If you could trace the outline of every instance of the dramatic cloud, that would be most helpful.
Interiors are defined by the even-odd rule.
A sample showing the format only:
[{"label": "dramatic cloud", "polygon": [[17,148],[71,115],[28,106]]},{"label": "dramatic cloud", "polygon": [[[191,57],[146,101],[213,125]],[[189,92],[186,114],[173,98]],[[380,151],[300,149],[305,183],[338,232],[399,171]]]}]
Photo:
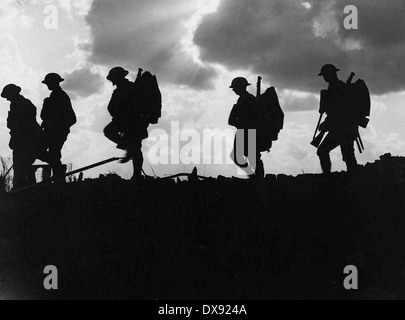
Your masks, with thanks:
[{"label": "dramatic cloud", "polygon": [[182,41],[189,31],[186,26],[186,22],[193,16],[197,9],[196,2],[187,0],[151,0],[147,1],[139,0],[123,0],[119,1],[101,0],[94,0],[86,20],[90,27],[92,36],[92,43],[90,60],[94,63],[108,66],[123,65],[135,71],[139,67],[150,70],[154,73],[158,74],[163,81],[198,88],[206,89],[211,87],[210,79],[216,74],[213,69],[203,67],[195,61],[182,45]]},{"label": "dramatic cloud", "polygon": [[303,94],[286,90],[285,90],[280,98],[280,102],[285,112],[299,112],[312,111],[319,107],[319,98],[312,94]]},{"label": "dramatic cloud", "polygon": [[32,27],[34,23],[35,19],[27,15],[21,10],[23,3],[18,0],[2,0],[0,4],[0,30],[4,31],[4,29],[12,27],[12,28],[23,29],[28,29]]},{"label": "dramatic cloud", "polygon": [[69,15],[72,19],[75,15],[78,16],[82,16],[87,15],[90,9],[92,0],[58,0],[59,5],[68,12]]},{"label": "dramatic cloud", "polygon": [[[217,12],[206,16],[197,30],[194,39],[201,51],[202,61],[218,63],[232,69],[244,68],[267,76],[277,87],[318,93],[323,81],[316,76],[324,63],[334,63],[342,69],[342,80],[353,71],[367,80],[371,90],[375,94],[405,90],[405,75],[402,71],[405,66],[405,21],[403,17],[405,9],[405,2],[401,0],[380,1],[376,0],[341,0],[337,1],[329,0],[222,0]],[[345,16],[343,12],[346,5],[357,5],[359,12],[359,30],[347,30],[342,26]]]},{"label": "dramatic cloud", "polygon": [[92,71],[89,66],[86,66],[64,75],[65,81],[63,85],[64,89],[74,94],[73,98],[86,98],[94,94],[99,93],[104,86],[105,82],[103,78],[98,74]]},{"label": "dramatic cloud", "polygon": [[7,18],[10,22],[12,20],[9,18],[15,18],[16,14],[18,11],[13,0],[3,0],[0,4],[0,22],[4,22]]}]

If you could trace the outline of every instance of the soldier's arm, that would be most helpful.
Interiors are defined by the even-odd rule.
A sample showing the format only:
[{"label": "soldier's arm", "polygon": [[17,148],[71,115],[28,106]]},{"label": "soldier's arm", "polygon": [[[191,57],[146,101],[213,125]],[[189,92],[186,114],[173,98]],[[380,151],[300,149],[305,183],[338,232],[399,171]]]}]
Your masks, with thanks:
[{"label": "soldier's arm", "polygon": [[29,107],[28,110],[29,108],[29,117],[32,119],[36,119],[37,113],[37,109],[35,105],[29,100],[27,98],[27,103]]},{"label": "soldier's arm", "polygon": [[330,122],[330,117],[327,117],[324,122],[320,125],[319,130],[320,128],[320,131],[326,132],[330,131],[330,126],[331,120]]},{"label": "soldier's arm", "polygon": [[228,121],[228,124],[231,126],[237,127],[239,122],[238,119],[239,121],[237,114],[237,105],[235,105],[232,110]]},{"label": "soldier's arm", "polygon": [[107,108],[108,111],[113,118],[117,116],[118,116],[118,107],[119,102],[118,101],[118,97],[116,92],[114,92]]},{"label": "soldier's arm", "polygon": [[44,101],[42,110],[41,111],[40,118],[44,121],[46,121],[47,115],[47,111],[49,103],[49,98],[46,98]]},{"label": "soldier's arm", "polygon": [[62,117],[63,115],[64,121],[66,126],[69,127],[73,126],[77,121],[76,116],[74,112],[70,97],[65,93],[63,99],[63,109],[64,111]]},{"label": "soldier's arm", "polygon": [[10,111],[9,110],[7,121],[7,127],[11,130],[13,130],[15,127],[15,122],[13,118],[13,113]]},{"label": "soldier's arm", "polygon": [[7,127],[11,130],[9,131],[15,134],[24,134],[27,130],[26,126],[27,122],[26,120],[27,116],[25,113],[20,112],[12,111],[10,110],[7,121]]}]

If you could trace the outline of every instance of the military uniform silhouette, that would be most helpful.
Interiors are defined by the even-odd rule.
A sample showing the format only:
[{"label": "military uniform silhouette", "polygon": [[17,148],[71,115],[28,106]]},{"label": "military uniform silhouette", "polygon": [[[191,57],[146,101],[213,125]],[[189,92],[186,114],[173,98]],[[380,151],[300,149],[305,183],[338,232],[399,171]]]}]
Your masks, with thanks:
[{"label": "military uniform silhouette", "polygon": [[11,139],[9,145],[13,152],[14,179],[13,184],[13,188],[19,188],[36,182],[34,171],[32,168],[33,163],[35,162],[40,142],[41,130],[36,120],[37,110],[30,100],[26,99],[20,94],[21,88],[13,84],[9,84],[3,90],[1,96],[11,102],[10,109],[7,120],[7,126],[10,130]]},{"label": "military uniform silhouette", "polygon": [[[257,129],[257,117],[255,108],[256,106],[256,97],[251,94],[247,91],[247,87],[251,85],[245,78],[240,77],[234,79],[230,87],[239,97],[237,104],[234,105],[229,118],[229,125],[236,127],[238,129],[236,134],[234,148],[232,155],[233,160],[239,167],[243,169],[252,177],[264,177],[264,165],[261,159],[261,154],[256,147],[251,145],[251,143],[256,143],[256,141],[249,141],[249,129]],[[239,146],[237,142],[243,134],[244,140],[244,146]],[[253,147],[254,147],[255,151],[253,155],[248,150]],[[240,163],[240,160],[244,158],[247,158],[248,162]],[[253,160],[252,157],[256,157]]]},{"label": "military uniform silhouette", "polygon": [[64,81],[58,74],[52,73],[46,76],[43,82],[51,92],[50,96],[44,100],[43,108],[41,114],[41,118],[43,121],[41,126],[43,130],[44,138],[44,148],[45,154],[42,158],[49,163],[53,171],[53,176],[56,178],[63,178],[66,172],[66,166],[63,166],[61,160],[62,156],[61,151],[67,139],[70,132],[70,128],[76,123],[77,119],[72,107],[71,101],[67,93],[62,90],[60,83]]},{"label": "military uniform silhouette", "polygon": [[347,85],[338,78],[337,72],[341,70],[330,64],[323,67],[319,76],[323,76],[326,82],[330,84],[326,93],[325,112],[327,116],[326,120],[320,125],[320,130],[328,133],[328,134],[318,149],[317,153],[320,159],[322,169],[324,173],[331,173],[331,165],[330,152],[340,145],[344,163],[346,163],[348,171],[351,172],[357,168],[357,161],[355,155],[354,143],[358,135],[358,125],[356,121],[353,117],[353,110],[350,109],[350,105],[347,101],[348,97],[347,90]]},{"label": "military uniform silhouette", "polygon": [[121,162],[125,163],[131,160],[133,161],[134,174],[132,180],[136,181],[141,179],[143,162],[144,160],[142,152],[142,141],[148,137],[148,132],[147,130],[149,123],[146,116],[145,110],[142,109],[136,90],[135,83],[129,81],[126,76],[130,73],[119,66],[111,70],[107,78],[116,88],[108,106],[108,110],[113,119],[111,123],[104,129],[104,134],[108,139],[117,144],[117,148],[127,151],[126,156]]}]

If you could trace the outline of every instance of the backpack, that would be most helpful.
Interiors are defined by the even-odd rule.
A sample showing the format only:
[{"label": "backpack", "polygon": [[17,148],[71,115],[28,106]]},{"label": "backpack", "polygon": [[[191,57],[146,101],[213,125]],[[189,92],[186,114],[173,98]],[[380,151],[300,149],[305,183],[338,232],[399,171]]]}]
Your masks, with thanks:
[{"label": "backpack", "polygon": [[66,122],[66,126],[70,128],[77,123],[77,118],[72,106],[70,105],[68,109],[67,107],[65,118]]},{"label": "backpack", "polygon": [[277,141],[279,133],[283,129],[284,125],[284,113],[280,105],[278,96],[274,87],[270,87],[263,95],[258,94],[256,107],[257,111],[257,145],[258,151],[262,152],[269,151],[272,146],[273,141]]},{"label": "backpack", "polygon": [[367,128],[369,121],[368,117],[370,117],[371,111],[371,102],[370,93],[365,81],[360,79],[355,82],[356,83],[351,83],[347,84],[349,106],[353,113],[353,118],[357,123],[360,127]]},{"label": "backpack", "polygon": [[135,94],[142,108],[146,113],[148,120],[150,124],[157,124],[162,114],[162,97],[161,93],[156,76],[147,71],[143,73],[143,69],[139,69],[138,76],[135,82]]}]

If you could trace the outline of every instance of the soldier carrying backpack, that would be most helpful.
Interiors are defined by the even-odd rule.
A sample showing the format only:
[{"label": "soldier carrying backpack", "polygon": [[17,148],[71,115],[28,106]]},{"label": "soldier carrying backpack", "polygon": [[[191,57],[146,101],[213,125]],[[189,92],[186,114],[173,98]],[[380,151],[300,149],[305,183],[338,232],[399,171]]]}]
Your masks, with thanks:
[{"label": "soldier carrying backpack", "polygon": [[284,113],[280,105],[279,99],[275,88],[271,87],[266,90],[265,93],[261,94],[261,84],[262,78],[258,76],[256,105],[257,123],[257,147],[260,152],[269,152],[273,145],[273,142],[278,140],[279,133],[280,133],[284,126],[284,120],[285,118]]},{"label": "soldier carrying backpack", "polygon": [[142,69],[139,70],[138,77],[135,83],[130,81],[126,78],[129,72],[121,67],[116,67],[111,70],[107,78],[116,88],[108,106],[108,110],[113,119],[111,123],[104,129],[104,133],[107,138],[117,144],[118,149],[126,150],[126,156],[121,162],[126,163],[132,160],[134,169],[133,181],[138,182],[142,176],[142,170],[144,158],[142,152],[142,141],[148,137],[148,125],[157,123],[161,115],[161,104],[162,100],[156,77],[147,72],[142,74]]},{"label": "soldier carrying backpack", "polygon": [[13,151],[13,166],[14,170],[13,187],[17,189],[36,182],[35,178],[35,174],[32,166],[38,155],[38,151],[41,141],[41,129],[36,119],[37,110],[30,100],[21,95],[21,88],[13,84],[6,85],[1,93],[1,97],[10,101],[10,109],[7,120],[7,126],[10,130],[11,137],[9,146]]},{"label": "soldier carrying backpack", "polygon": [[[240,97],[237,103],[233,108],[229,120],[229,125],[233,126],[237,128],[234,147],[232,154],[232,158],[236,165],[245,170],[251,178],[263,178],[265,174],[264,165],[261,159],[261,152],[270,151],[273,141],[278,140],[278,135],[283,126],[284,118],[284,114],[281,109],[277,95],[274,87],[269,89],[261,96],[261,77],[259,77],[257,93],[256,97],[251,94],[247,91],[247,87],[251,85],[245,78],[240,77],[234,79],[230,88]],[[252,137],[252,130],[257,133]]]},{"label": "soldier carrying backpack", "polygon": [[[352,83],[353,78],[356,74],[352,73],[346,84],[338,78],[337,72],[340,71],[334,65],[328,64],[323,67],[319,76],[322,76],[329,85],[328,89],[321,92],[320,118],[312,145],[318,148],[318,154],[323,172],[327,174],[331,172],[331,166],[330,152],[340,145],[344,162],[346,163],[348,172],[352,172],[356,170],[358,165],[355,155],[354,143],[356,142],[361,153],[364,147],[359,134],[359,126],[366,128],[369,122],[370,110],[371,105],[370,94],[364,80],[359,80],[355,83]],[[323,114],[327,114],[326,120],[321,124]],[[320,135],[316,136],[319,129]]]},{"label": "soldier carrying backpack", "polygon": [[44,143],[41,159],[49,163],[52,169],[54,178],[59,179],[63,182],[66,172],[66,165],[62,165],[61,161],[62,157],[61,151],[70,133],[71,127],[76,124],[77,120],[74,110],[73,111],[71,100],[66,92],[61,87],[61,83],[64,81],[59,74],[53,73],[49,73],[45,78],[42,83],[46,85],[51,92],[50,96],[44,100],[43,107],[41,114],[42,124]]}]

